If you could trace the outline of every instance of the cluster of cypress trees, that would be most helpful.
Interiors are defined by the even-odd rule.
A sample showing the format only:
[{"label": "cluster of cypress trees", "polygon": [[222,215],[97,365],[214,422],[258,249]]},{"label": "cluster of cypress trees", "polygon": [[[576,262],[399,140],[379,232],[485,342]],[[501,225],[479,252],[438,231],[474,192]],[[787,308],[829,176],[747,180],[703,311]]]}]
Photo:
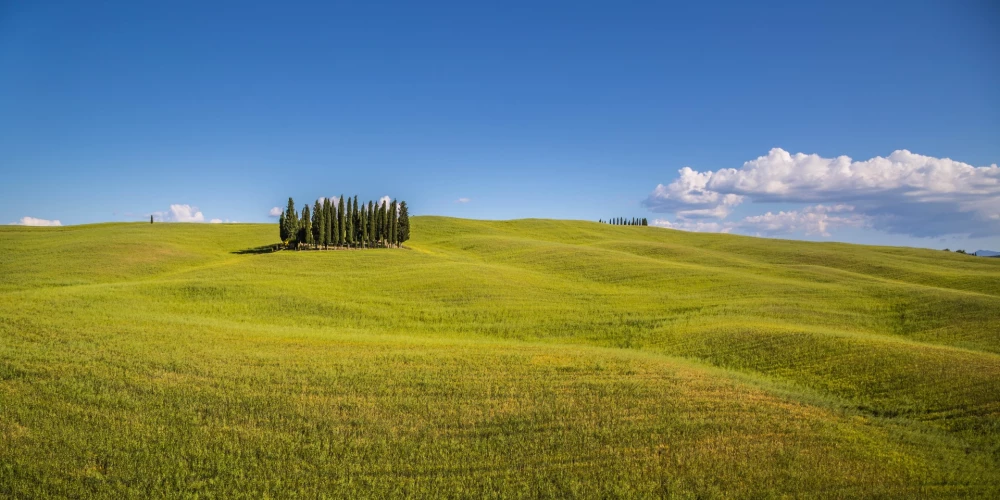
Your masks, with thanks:
[{"label": "cluster of cypress trees", "polygon": [[623,225],[644,226],[648,226],[648,222],[646,218],[632,218],[630,219],[622,217],[614,218],[608,220],[599,220],[600,223],[605,223],[615,225]]},{"label": "cluster of cypress trees", "polygon": [[297,212],[292,197],[288,199],[287,209],[279,216],[279,227],[281,240],[286,247],[300,249],[357,248],[376,248],[397,247],[409,239],[408,209],[405,201],[379,204],[371,201],[359,205],[357,195],[352,199],[341,196],[336,204],[331,199],[317,200],[311,210],[308,204],[304,205],[301,212]]}]

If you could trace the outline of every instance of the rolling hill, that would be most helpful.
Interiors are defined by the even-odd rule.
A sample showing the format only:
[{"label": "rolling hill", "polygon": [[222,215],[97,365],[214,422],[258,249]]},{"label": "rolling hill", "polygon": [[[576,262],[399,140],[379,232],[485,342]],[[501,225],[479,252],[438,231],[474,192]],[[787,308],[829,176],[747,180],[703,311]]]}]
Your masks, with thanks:
[{"label": "rolling hill", "polygon": [[0,226],[0,496],[424,496],[443,497],[996,496],[1000,485],[1000,261],[931,250],[790,241],[556,220],[480,221],[425,216],[411,218],[413,239],[401,250],[247,253],[278,238],[274,224],[105,224],[48,228]]}]

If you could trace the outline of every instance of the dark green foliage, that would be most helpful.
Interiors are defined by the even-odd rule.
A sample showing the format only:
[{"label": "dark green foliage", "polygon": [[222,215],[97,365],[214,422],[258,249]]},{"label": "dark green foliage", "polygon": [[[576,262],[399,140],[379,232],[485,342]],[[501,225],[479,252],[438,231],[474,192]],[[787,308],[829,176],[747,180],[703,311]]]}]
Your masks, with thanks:
[{"label": "dark green foliage", "polygon": [[314,204],[312,212],[312,222],[311,226],[312,238],[314,244],[318,245],[322,244],[325,223],[323,219],[323,214],[322,207],[318,199]]},{"label": "dark green foliage", "polygon": [[346,238],[345,231],[345,208],[344,197],[342,194],[339,198],[337,220],[338,221],[337,242],[337,246],[344,246]]},{"label": "dark green foliage", "polygon": [[360,246],[361,244],[361,214],[358,213],[358,195],[354,195],[354,208],[351,209],[351,213],[355,219],[352,222],[352,226],[354,230],[354,241],[355,245]]},{"label": "dark green foliage", "polygon": [[619,217],[615,217],[607,220],[599,219],[598,222],[601,223],[615,225],[644,226],[648,226],[648,220],[645,218],[641,218],[635,217],[631,218]]},{"label": "dark green foliage", "polygon": [[337,204],[333,201],[331,201],[331,232],[329,237],[330,241],[330,245],[335,247],[339,246],[340,223],[339,222],[339,212]]},{"label": "dark green foliage", "polygon": [[368,241],[374,246],[376,242],[375,231],[375,222],[374,203],[370,200],[368,203]]},{"label": "dark green foliage", "polygon": [[283,221],[285,232],[285,238],[284,242],[294,246],[297,240],[298,230],[298,217],[293,198],[290,197]]},{"label": "dark green foliage", "polygon": [[359,225],[359,240],[363,248],[368,247],[368,234],[367,227],[368,217],[365,204],[361,203],[358,215]]},{"label": "dark green foliage", "polygon": [[379,203],[372,201],[361,203],[357,195],[346,199],[342,196],[335,202],[332,197],[316,201],[312,207],[305,205],[299,213],[295,208],[294,201],[290,196],[288,208],[278,216],[279,236],[287,247],[297,249],[320,249],[332,247],[354,247],[358,248],[399,247],[410,238],[410,225],[408,207],[405,201],[394,200]]},{"label": "dark green foliage", "polygon": [[302,218],[299,229],[299,242],[311,245],[313,242],[312,222],[310,218],[310,210],[308,204],[305,204],[302,210]]},{"label": "dark green foliage", "polygon": [[396,200],[393,200],[390,206],[390,240],[390,244],[394,246],[398,244],[398,217],[397,208],[398,206]]},{"label": "dark green foliage", "polygon": [[409,222],[407,205],[405,201],[401,201],[399,205],[400,209],[399,218],[398,226],[399,224],[399,242],[402,243],[409,240]]},{"label": "dark green foliage", "polygon": [[324,218],[323,231],[323,240],[320,242],[326,249],[329,245],[332,226],[331,213],[331,206],[329,198],[325,198],[322,209],[323,209]]}]

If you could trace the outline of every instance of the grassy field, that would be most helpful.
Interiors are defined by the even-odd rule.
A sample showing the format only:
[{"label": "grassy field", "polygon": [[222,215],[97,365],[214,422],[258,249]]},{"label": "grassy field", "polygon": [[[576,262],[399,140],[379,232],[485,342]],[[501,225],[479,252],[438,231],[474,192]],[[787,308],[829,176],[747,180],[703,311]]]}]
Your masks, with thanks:
[{"label": "grassy field", "polygon": [[408,250],[239,253],[275,241],[276,225],[107,224],[53,228],[0,227],[0,497],[294,497],[801,497],[995,497],[1000,494],[1000,261],[939,251],[776,240],[553,220],[485,221],[415,216]]}]

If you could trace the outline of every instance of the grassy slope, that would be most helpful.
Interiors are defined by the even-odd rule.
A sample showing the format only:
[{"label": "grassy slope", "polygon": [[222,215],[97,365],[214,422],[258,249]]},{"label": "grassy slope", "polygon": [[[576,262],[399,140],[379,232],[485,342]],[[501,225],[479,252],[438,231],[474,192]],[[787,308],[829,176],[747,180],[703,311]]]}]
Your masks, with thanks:
[{"label": "grassy slope", "polygon": [[272,225],[169,225],[113,224],[59,228],[0,227],[0,448],[0,496],[106,494],[239,493],[493,495],[730,495],[781,494],[842,496],[996,494],[1000,481],[1000,262],[935,251],[772,240],[549,220],[489,222],[417,216],[409,251],[232,253],[272,242]]}]

